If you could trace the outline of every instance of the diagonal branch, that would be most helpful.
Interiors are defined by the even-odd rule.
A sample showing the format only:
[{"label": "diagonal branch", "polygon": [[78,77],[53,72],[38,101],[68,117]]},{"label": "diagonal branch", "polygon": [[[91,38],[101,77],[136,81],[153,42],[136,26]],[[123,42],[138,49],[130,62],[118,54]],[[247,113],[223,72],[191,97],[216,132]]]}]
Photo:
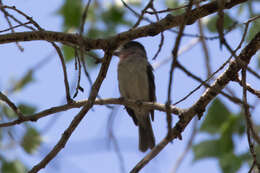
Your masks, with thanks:
[{"label": "diagonal branch", "polygon": [[170,138],[167,136],[144,157],[131,171],[131,173],[135,173],[139,171],[151,160],[160,153],[165,146],[171,141],[179,136],[185,129],[191,120],[197,115],[201,117],[210,101],[212,101],[219,93],[236,75],[242,68],[249,63],[252,57],[260,48],[260,32],[258,32],[254,38],[243,50],[238,57],[238,58],[231,62],[229,66],[215,81],[203,94],[197,101],[197,102],[184,112],[180,118],[180,120],[176,123],[175,127],[171,129],[171,133]]},{"label": "diagonal branch", "polygon": [[46,166],[61,150],[63,148],[64,148],[67,142],[74,131],[81,121],[85,116],[89,110],[90,110],[94,103],[94,101],[97,95],[101,85],[106,76],[107,72],[112,56],[112,52],[108,49],[105,53],[104,60],[105,60],[102,65],[97,78],[91,89],[91,92],[89,97],[89,101],[85,104],[81,110],[74,118],[69,126],[64,132],[62,136],[58,142],[52,150],[46,155],[42,161],[41,161],[31,169],[28,173],[35,173]]}]

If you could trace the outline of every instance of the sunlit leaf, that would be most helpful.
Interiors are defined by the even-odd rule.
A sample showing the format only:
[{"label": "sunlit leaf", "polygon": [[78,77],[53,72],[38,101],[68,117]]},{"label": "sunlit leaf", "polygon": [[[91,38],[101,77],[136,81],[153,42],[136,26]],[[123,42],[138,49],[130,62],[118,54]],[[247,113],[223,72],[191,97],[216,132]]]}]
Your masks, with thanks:
[{"label": "sunlit leaf", "polygon": [[29,127],[26,132],[21,142],[21,145],[26,152],[30,154],[34,153],[40,145],[42,140],[40,135],[39,133],[35,128]]},{"label": "sunlit leaf", "polygon": [[75,52],[74,48],[64,45],[63,44],[62,48],[64,56],[66,62],[73,60],[75,56]]},{"label": "sunlit leaf", "polygon": [[[167,7],[173,9],[173,8],[177,8],[184,5],[185,4],[181,4],[177,1],[170,0],[166,0],[166,2],[165,2]],[[174,16],[175,15],[180,14],[184,12],[185,8],[182,8],[175,10],[171,12]]]},{"label": "sunlit leaf", "polygon": [[[216,24],[218,17],[218,15],[216,15],[212,17],[208,20],[207,27],[209,31],[214,33],[217,32]],[[225,13],[224,18],[223,28],[226,29],[231,26],[234,22],[234,21],[229,15]]]},{"label": "sunlit leaf", "polygon": [[234,144],[232,138],[232,132],[231,128],[225,128],[227,129],[223,132],[222,132],[219,142],[219,149],[220,147],[219,152],[221,153],[218,153],[222,155],[229,152],[232,152],[234,149]]},{"label": "sunlit leaf", "polygon": [[227,108],[219,99],[215,99],[209,108],[208,112],[205,119],[202,124],[200,130],[205,132],[212,133],[212,134],[220,132],[220,128],[222,124],[223,123],[229,118],[230,114],[229,110]]},{"label": "sunlit leaf", "polygon": [[220,154],[219,141],[217,140],[209,140],[201,142],[200,143],[193,146],[194,158],[193,160],[195,161],[198,160],[210,157],[216,157],[220,156]]},{"label": "sunlit leaf", "polygon": [[222,169],[223,173],[236,173],[241,166],[242,165],[242,161],[240,157],[237,156],[231,152],[232,153],[227,153],[221,157],[219,161],[221,169]]},{"label": "sunlit leaf", "polygon": [[121,8],[119,8],[115,6],[111,6],[111,7],[106,10],[106,11],[102,13],[101,18],[102,16],[102,20],[106,25],[106,31],[107,29],[112,30],[111,28],[113,28],[113,31],[115,27],[120,24],[122,25],[126,25],[130,26],[131,24],[131,22],[130,22],[125,19],[124,18],[125,11]]},{"label": "sunlit leaf", "polygon": [[36,107],[25,103],[20,103],[18,107],[20,110],[24,115],[30,115],[35,113],[36,109]]},{"label": "sunlit leaf", "polygon": [[66,31],[72,27],[77,28],[79,27],[82,13],[82,6],[83,8],[82,0],[64,0],[64,3],[60,9],[59,12],[63,17],[63,24],[65,31]]},{"label": "sunlit leaf", "polygon": [[26,173],[27,171],[24,165],[18,160],[15,160],[11,162],[5,162],[7,161],[2,162],[1,172],[4,173]]},{"label": "sunlit leaf", "polygon": [[252,23],[247,36],[247,42],[251,41],[258,32],[259,32],[260,28],[260,19],[257,20]]},{"label": "sunlit leaf", "polygon": [[255,147],[256,157],[257,162],[260,163],[260,146],[256,146],[258,147]]},{"label": "sunlit leaf", "polygon": [[7,106],[3,106],[2,111],[3,109],[3,114],[8,118],[13,119],[11,118],[16,118],[17,116],[15,112],[10,108]]},{"label": "sunlit leaf", "polygon": [[26,76],[23,76],[20,80],[15,83],[15,87],[14,85],[13,91],[18,91],[25,87],[26,85],[33,81],[32,72],[32,70],[30,70],[24,75]]},{"label": "sunlit leaf", "polygon": [[90,30],[89,28],[87,35],[89,38],[93,38],[104,37],[105,36],[105,32],[107,31],[100,30],[96,28],[91,28]]},{"label": "sunlit leaf", "polygon": [[241,136],[242,135],[245,133],[245,125],[244,116],[243,114],[239,114],[235,115],[230,114],[230,115],[226,121],[221,125],[221,133],[224,134],[230,134],[228,135],[232,136],[232,134],[237,134]]}]

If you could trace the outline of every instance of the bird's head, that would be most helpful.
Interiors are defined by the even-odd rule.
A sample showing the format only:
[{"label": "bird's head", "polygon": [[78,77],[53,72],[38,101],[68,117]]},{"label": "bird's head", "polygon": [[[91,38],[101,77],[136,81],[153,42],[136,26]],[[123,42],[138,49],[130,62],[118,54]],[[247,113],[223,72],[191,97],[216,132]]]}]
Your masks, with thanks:
[{"label": "bird's head", "polygon": [[120,59],[121,60],[126,58],[130,56],[128,55],[135,55],[133,54],[142,55],[139,57],[145,57],[146,59],[146,53],[145,49],[143,45],[136,41],[131,41],[129,42],[128,42],[120,46],[114,53],[114,55],[119,57]]}]

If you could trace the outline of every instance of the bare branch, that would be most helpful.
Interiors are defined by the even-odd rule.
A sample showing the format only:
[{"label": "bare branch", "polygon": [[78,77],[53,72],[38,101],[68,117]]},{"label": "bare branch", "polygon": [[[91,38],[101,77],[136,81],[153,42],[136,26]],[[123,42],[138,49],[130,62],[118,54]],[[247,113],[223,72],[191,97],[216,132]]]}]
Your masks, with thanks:
[{"label": "bare branch", "polygon": [[[182,65],[178,62],[177,67],[181,70],[187,75],[190,77],[191,77],[202,84],[203,85],[208,88],[210,88],[210,86],[207,82],[211,77],[207,78],[209,79],[203,80],[194,74],[189,71]],[[220,91],[220,95],[221,94],[232,102],[236,104],[241,104],[242,106],[243,102],[240,98],[228,95],[228,94],[223,91]],[[179,101],[175,103],[175,104],[179,102],[185,98],[193,92],[191,91],[189,94]],[[225,67],[223,66],[221,66],[217,71],[221,71],[219,70],[221,67],[221,69]],[[200,84],[198,87],[201,86]],[[194,92],[195,90],[195,89],[193,90]],[[230,61],[225,61],[228,62]],[[251,105],[250,107],[252,107]],[[197,90],[197,87],[196,88]]]},{"label": "bare branch", "polygon": [[[168,87],[167,97],[167,101],[166,105],[170,105],[171,103],[171,98],[173,79],[173,73],[175,68],[177,64],[178,51],[182,36],[184,30],[187,22],[188,22],[190,15],[193,2],[193,0],[190,0],[188,6],[188,7],[186,10],[185,16],[183,22],[180,26],[178,35],[176,39],[174,47],[172,51],[172,58],[173,58],[170,70],[169,82]],[[170,131],[172,127],[171,128],[172,122],[172,121],[171,117],[170,112],[167,112],[168,135],[170,135]],[[180,136],[179,136],[180,138],[182,137]]]},{"label": "bare branch", "polygon": [[109,49],[105,52],[105,56],[104,58],[105,60],[102,65],[97,78],[93,86],[92,87],[91,92],[89,97],[89,101],[85,104],[81,110],[75,117],[72,121],[68,128],[65,130],[62,136],[58,142],[55,146],[43,159],[43,160],[33,167],[29,172],[30,173],[35,173],[46,166],[61,150],[63,148],[64,148],[71,135],[89,110],[90,110],[94,103],[94,101],[97,95],[101,85],[106,76],[107,71],[112,57],[112,53]]},{"label": "bare branch", "polygon": [[251,140],[251,133],[249,132],[255,132],[253,128],[251,117],[251,114],[248,106],[247,105],[247,94],[246,77],[246,67],[243,67],[242,70],[242,76],[243,94],[243,99],[244,103],[243,106],[245,114],[246,121],[247,127],[246,132],[247,130],[247,137],[249,145],[250,152],[253,158],[255,164],[257,165],[258,171],[260,171],[260,163],[258,162],[254,146]]},{"label": "bare branch", "polygon": [[10,27],[6,29],[0,31],[1,34],[1,32],[5,32],[11,30],[12,30],[19,27],[24,26],[31,23],[30,21],[24,23],[17,25],[16,25],[12,27]]},{"label": "bare branch", "polygon": [[[158,22],[136,28],[132,30],[120,33],[112,37],[105,39],[97,39],[83,38],[76,34],[72,34],[56,32],[46,31],[25,32],[15,33],[0,35],[0,44],[13,42],[18,41],[25,41],[40,40],[55,41],[63,43],[69,45],[78,45],[83,44],[85,50],[96,49],[105,49],[111,45],[115,45],[116,47],[126,41],[129,41],[138,38],[148,36],[155,36],[161,32],[174,27],[179,26],[182,24],[186,14],[185,12],[184,14],[173,16],[169,14]],[[197,8],[193,9],[190,13],[189,18],[186,25],[191,25],[198,19],[213,13],[217,11],[218,7],[217,3],[214,1]],[[230,0],[229,3],[225,3],[225,9],[232,8],[234,6],[247,1],[248,0]],[[7,6],[4,6],[0,8],[7,8]]]},{"label": "bare branch", "polygon": [[191,148],[194,140],[197,133],[197,131],[198,119],[196,119],[198,118],[194,119],[192,130],[191,136],[190,137],[184,150],[180,156],[178,158],[176,162],[172,171],[172,173],[176,173],[178,169],[183,161],[188,152]]},{"label": "bare branch", "polygon": [[167,136],[148,153],[131,171],[131,173],[136,173],[139,171],[151,160],[171,141],[179,136],[184,130],[192,119],[197,115],[201,117],[206,107],[216,96],[233,78],[241,69],[243,67],[250,62],[251,58],[260,48],[260,32],[258,32],[254,38],[243,50],[238,57],[238,58],[231,62],[229,66],[215,81],[203,94],[197,101],[197,102],[184,112],[180,118],[180,119],[176,124],[174,128],[172,128],[170,138]]},{"label": "bare branch", "polygon": [[[79,108],[85,105],[90,101],[88,100],[85,100],[81,101],[77,101],[59,106],[54,107],[47,109],[35,114],[24,117],[24,119],[18,119],[11,122],[5,123],[0,124],[0,127],[5,127],[23,123],[23,122],[28,121],[36,121],[41,118],[60,112],[66,111],[73,108]],[[107,99],[99,99],[95,100],[94,105],[107,105],[111,104],[122,105],[130,107],[141,107],[149,109],[152,109],[165,112],[167,107],[163,104],[151,102],[137,102],[134,100],[127,100],[120,98],[109,98]],[[170,112],[177,115],[181,115],[184,110],[176,107],[174,106],[170,106]]]}]

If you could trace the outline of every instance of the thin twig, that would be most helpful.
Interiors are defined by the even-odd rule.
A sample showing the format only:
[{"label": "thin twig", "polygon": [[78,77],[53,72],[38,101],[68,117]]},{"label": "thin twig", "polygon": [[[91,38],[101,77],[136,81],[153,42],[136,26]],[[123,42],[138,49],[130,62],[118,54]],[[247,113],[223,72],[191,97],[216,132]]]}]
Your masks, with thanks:
[{"label": "thin twig", "polygon": [[251,140],[251,136],[250,132],[252,132],[253,127],[251,118],[251,114],[248,106],[247,105],[247,98],[246,75],[246,67],[243,67],[242,70],[242,77],[243,93],[243,102],[244,102],[243,106],[245,114],[246,121],[247,127],[246,125],[247,136],[250,152],[252,156],[254,161],[258,168],[258,171],[260,171],[260,164],[257,159],[255,149],[253,144]]},{"label": "thin twig", "polygon": [[[79,45],[79,54],[77,49],[75,49],[75,62],[77,62],[78,66],[78,79],[77,84],[76,91],[73,97],[74,99],[77,95],[79,90],[83,92],[84,91],[82,87],[80,86],[81,76],[81,61],[84,61],[84,50],[82,45],[83,43]],[[91,0],[88,0],[88,2],[85,7],[81,19],[80,29],[79,34],[81,38],[83,35],[84,30],[85,22],[87,18],[89,6],[90,6]],[[86,66],[84,63],[84,71],[91,85],[92,85],[92,83],[89,75],[86,68]]]},{"label": "thin twig", "polygon": [[142,20],[145,13],[147,9],[151,7],[153,3],[153,0],[149,0],[149,2],[148,3],[142,11],[140,16],[139,17],[137,21],[132,28],[133,29],[137,27],[140,23]]},{"label": "thin twig", "polygon": [[259,74],[252,69],[253,68],[247,67],[247,71],[249,72],[257,78],[260,79],[260,74]]},{"label": "thin twig", "polygon": [[[82,87],[80,86],[81,76],[81,61],[79,56],[78,53],[77,49],[75,49],[75,69],[78,70],[78,76],[76,90],[74,95],[73,96],[74,99],[78,94],[78,92],[79,90],[83,92],[84,91]],[[84,56],[83,53],[80,55]]]},{"label": "thin twig", "polygon": [[259,98],[260,98],[260,91],[254,89],[248,84],[244,85],[246,86],[243,85],[243,81],[238,78],[236,80],[239,85],[244,87],[246,87],[247,91],[248,91],[253,94]]},{"label": "thin twig", "polygon": [[[188,6],[188,4],[174,8],[168,8],[164,10],[156,11],[146,11],[146,13],[151,14],[155,14],[169,12],[175,11],[181,9],[189,7]],[[196,0],[195,3],[200,3],[208,0]]]},{"label": "thin twig", "polygon": [[101,68],[95,82],[92,87],[90,96],[89,97],[89,101],[85,104],[81,110],[75,117],[72,121],[68,128],[65,130],[62,136],[58,142],[52,150],[36,165],[27,173],[36,173],[41,169],[45,167],[61,150],[61,149],[65,147],[65,145],[76,128],[89,110],[90,110],[94,103],[94,101],[97,95],[101,85],[106,76],[109,65],[112,57],[112,53],[110,53],[114,51],[106,50],[104,58],[105,60],[101,67]]},{"label": "thin twig", "polygon": [[[206,84],[212,77],[225,67],[225,65],[229,63],[231,59],[231,57],[225,62],[213,73],[204,81],[200,84],[194,89],[181,99],[177,101],[174,103],[172,104],[175,105],[176,105],[184,101],[185,100],[196,91],[202,86]],[[180,67],[182,67],[178,65],[178,64],[176,65]]]},{"label": "thin twig", "polygon": [[[191,49],[192,48],[198,43],[199,43],[199,40],[201,39],[197,38],[193,38],[195,39],[191,39],[187,44],[180,48],[178,52],[178,56],[179,56],[184,53]],[[154,70],[158,69],[159,68],[170,61],[172,58],[172,56],[170,56],[162,60],[158,60],[158,61],[152,64]]]},{"label": "thin twig", "polygon": [[110,114],[108,115],[107,128],[108,135],[109,139],[108,142],[111,142],[113,144],[115,151],[116,154],[118,158],[120,168],[121,172],[121,173],[125,173],[126,171],[126,170],[125,166],[124,161],[125,163],[124,158],[122,154],[117,140],[114,134],[114,132],[113,127],[115,118],[118,111],[119,106],[116,106],[112,108]]},{"label": "thin twig", "polygon": [[201,117],[207,106],[218,94],[233,78],[233,75],[238,73],[245,64],[240,62],[243,61],[248,64],[253,56],[260,48],[260,33],[259,31],[251,41],[243,50],[238,57],[238,58],[231,62],[228,67],[215,81],[202,95],[193,105],[184,112],[175,126],[171,131],[171,135],[166,137],[159,143],[140,161],[136,165],[131,171],[131,173],[136,173],[138,172],[155,157],[162,151],[167,144],[178,137],[184,130],[192,119],[196,116]]},{"label": "thin twig", "polygon": [[224,33],[224,11],[225,1],[227,0],[219,0],[217,1],[218,5],[218,16],[216,24],[217,32],[218,30],[220,44],[220,48],[222,48],[222,45],[225,39],[224,36],[223,31]]},{"label": "thin twig", "polygon": [[[59,59],[60,59],[62,66],[64,78],[65,89],[66,93],[66,98],[68,103],[72,102],[72,100],[70,96],[70,92],[68,79],[66,66],[64,58],[61,50],[60,49],[54,42],[50,41],[49,41],[55,49],[58,54]],[[26,14],[20,10],[18,9],[14,6],[4,6],[1,8],[5,8],[10,9],[15,11],[24,17],[28,20],[40,31],[44,31],[44,29],[40,27],[40,25],[30,17]],[[32,30],[34,30],[33,28]]]},{"label": "thin twig", "polygon": [[[166,105],[170,105],[171,103],[172,88],[173,80],[173,72],[175,68],[177,63],[178,51],[182,36],[184,30],[187,22],[188,21],[190,16],[188,15],[190,14],[193,2],[193,0],[190,0],[187,8],[186,11],[183,23],[181,24],[179,29],[179,33],[176,39],[173,51],[172,52],[172,56],[173,58],[170,70],[169,82],[168,86],[167,99]],[[168,135],[170,135],[171,123],[171,116],[169,112],[167,112]],[[180,138],[182,137],[180,136],[179,136]]]},{"label": "thin twig", "polygon": [[[202,36],[200,40],[201,42],[202,47],[204,55],[206,68],[207,70],[207,77],[209,77],[210,76],[212,72],[211,73],[210,60],[209,51],[205,40],[204,37],[205,37],[204,34],[203,26],[202,21],[200,18],[198,21],[198,26],[200,35]],[[196,5],[196,7],[199,7],[199,2],[197,2]]]},{"label": "thin twig", "polygon": [[24,119],[24,115],[23,115],[18,107],[16,107],[16,105],[5,95],[0,91],[0,100],[4,101],[17,115],[19,120],[20,119],[22,120]]},{"label": "thin twig", "polygon": [[[204,85],[205,87],[210,88],[210,85],[206,83],[208,82],[206,81],[205,81],[200,78],[191,72],[178,62],[177,67],[181,70],[187,75],[192,78]],[[240,98],[233,96],[228,95],[228,94],[223,91],[220,91],[220,95],[221,94],[232,102],[236,104],[241,104],[242,106],[243,102]],[[248,105],[251,107],[253,106]]]},{"label": "thin twig", "polygon": [[5,32],[16,28],[32,23],[29,21],[12,27],[10,28],[5,29],[0,31],[0,33],[3,32]]},{"label": "thin twig", "polygon": [[[1,8],[0,6],[0,10],[4,13],[4,16],[7,22],[12,33],[16,33],[15,32],[14,28],[11,22],[8,17],[8,15],[5,9],[6,8]],[[24,50],[24,48],[19,44],[20,43],[16,41],[16,44],[20,51],[23,52]]]},{"label": "thin twig", "polygon": [[176,173],[178,169],[183,161],[188,152],[192,146],[194,140],[197,133],[197,129],[198,119],[196,119],[198,118],[194,119],[192,130],[191,136],[190,137],[184,150],[180,156],[178,158],[172,171],[172,173]]},{"label": "thin twig", "polygon": [[[161,38],[159,46],[157,51],[152,59],[155,60],[156,58],[159,54],[162,48],[164,41],[164,34],[162,31],[160,34]],[[158,23],[159,19],[159,15],[157,14],[156,14],[155,15]],[[155,11],[154,5],[152,4],[150,8],[154,11]]]}]

